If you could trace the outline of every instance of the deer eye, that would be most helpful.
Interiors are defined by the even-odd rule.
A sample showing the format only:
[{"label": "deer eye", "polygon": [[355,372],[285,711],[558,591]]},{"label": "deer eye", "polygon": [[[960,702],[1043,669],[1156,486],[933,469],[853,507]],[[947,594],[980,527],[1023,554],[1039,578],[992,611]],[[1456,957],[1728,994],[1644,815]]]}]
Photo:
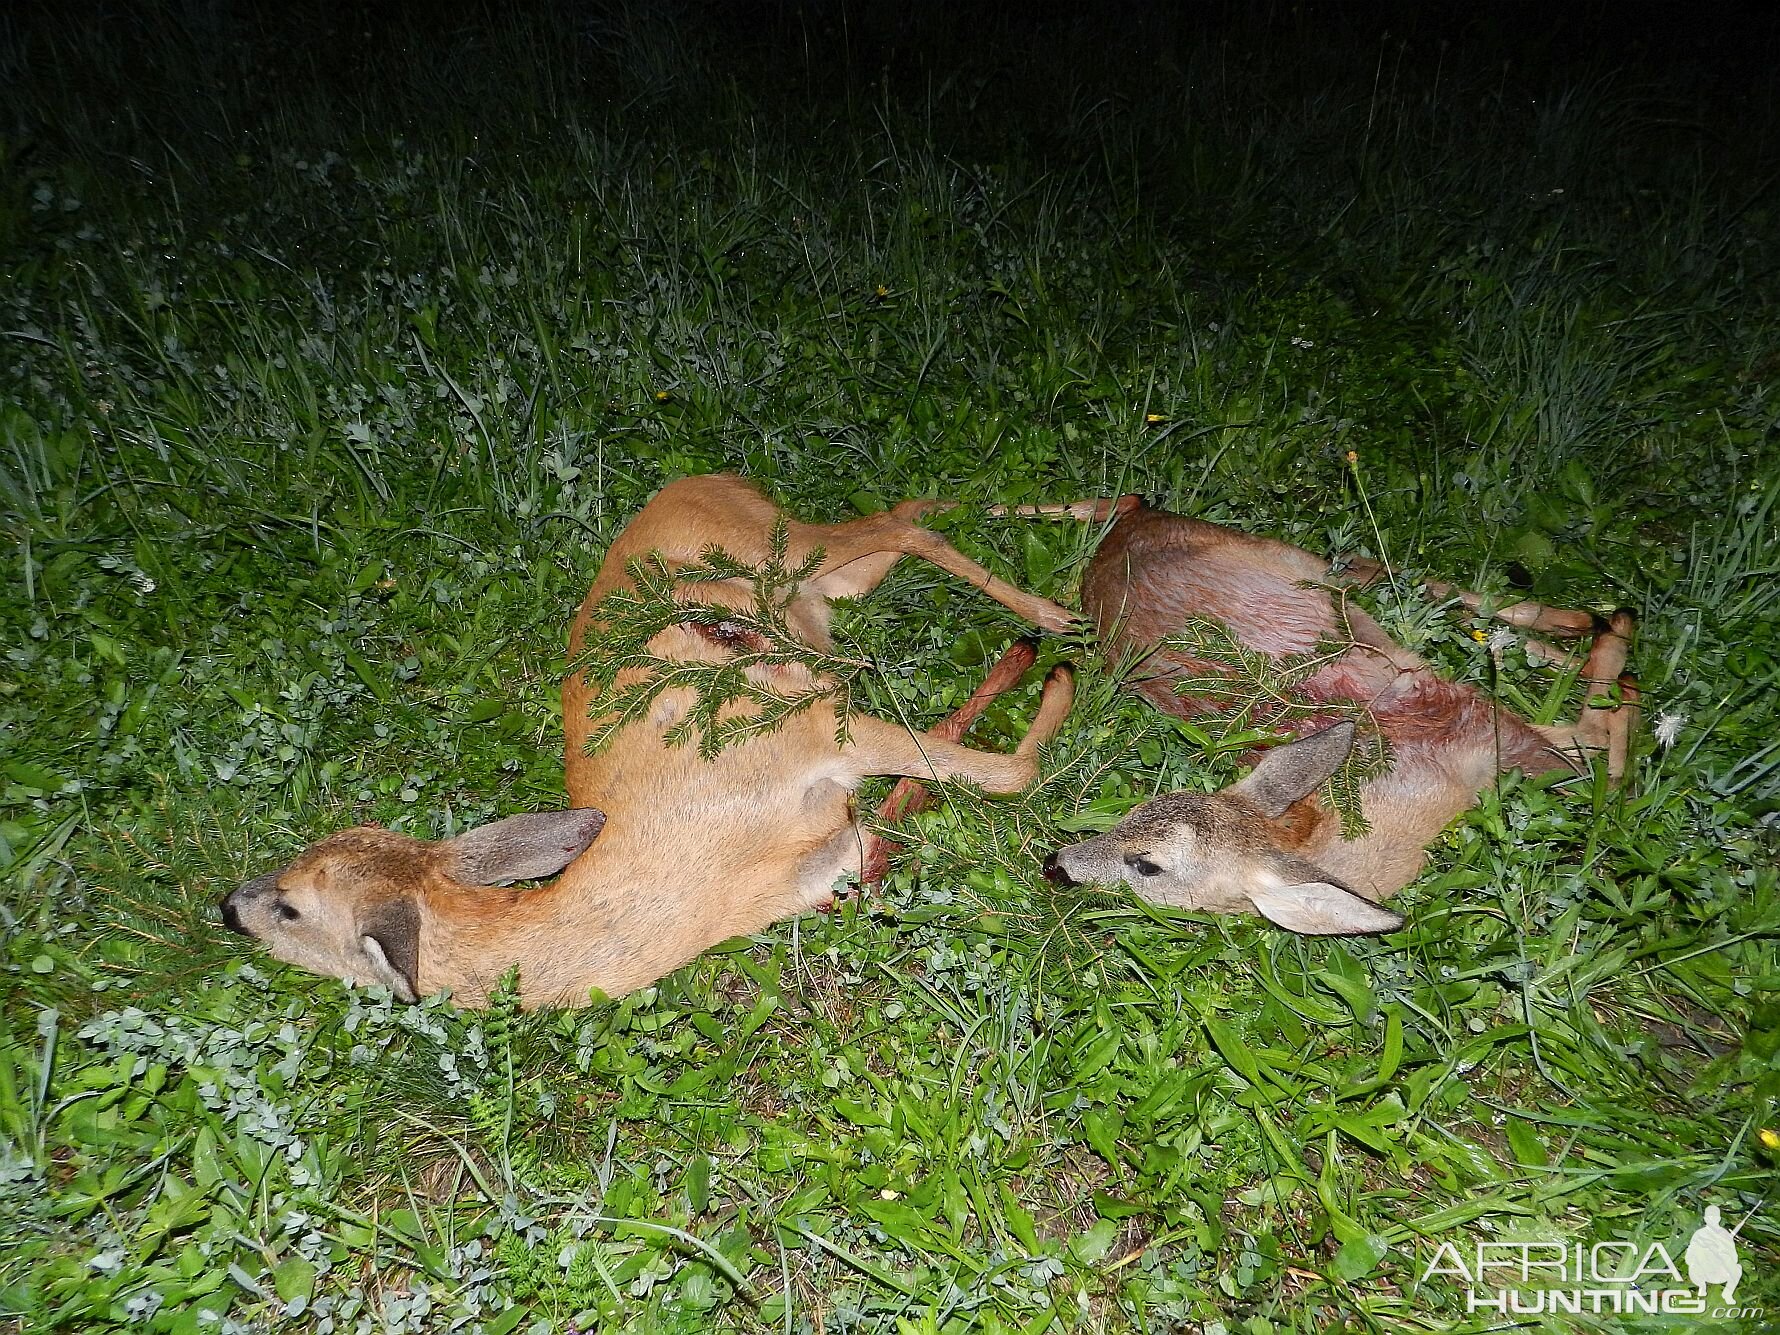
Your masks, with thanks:
[{"label": "deer eye", "polygon": [[299,911],[287,902],[279,901],[276,906],[276,912],[281,919],[288,922],[295,921],[301,916]]},{"label": "deer eye", "polygon": [[1148,877],[1161,874],[1163,868],[1147,858],[1129,854],[1124,860],[1128,868],[1142,876]]}]

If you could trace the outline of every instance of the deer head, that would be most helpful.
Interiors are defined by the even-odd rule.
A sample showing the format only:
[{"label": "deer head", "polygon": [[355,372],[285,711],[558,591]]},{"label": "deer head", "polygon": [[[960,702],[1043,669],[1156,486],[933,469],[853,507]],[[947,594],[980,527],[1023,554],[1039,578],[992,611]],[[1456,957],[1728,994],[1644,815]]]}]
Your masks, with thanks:
[{"label": "deer head", "polygon": [[222,900],[221,913],[226,926],[262,941],[276,959],[351,983],[383,985],[403,1001],[416,1001],[421,989],[422,909],[429,899],[558,874],[589,847],[606,821],[603,812],[584,808],[511,816],[444,841],[425,841],[376,827],[355,828],[321,839],[286,867],[244,884]]},{"label": "deer head", "polygon": [[1137,807],[1112,831],[1057,850],[1046,870],[1071,883],[1127,884],[1141,896],[1164,904],[1219,913],[1256,912],[1277,925],[1305,934],[1342,935],[1388,932],[1402,925],[1402,917],[1370,901],[1285,846],[1277,822],[1292,804],[1313,794],[1345,760],[1353,744],[1354,726],[1345,722],[1310,737],[1272,749],[1245,779],[1215,794],[1176,793],[1156,798]]}]

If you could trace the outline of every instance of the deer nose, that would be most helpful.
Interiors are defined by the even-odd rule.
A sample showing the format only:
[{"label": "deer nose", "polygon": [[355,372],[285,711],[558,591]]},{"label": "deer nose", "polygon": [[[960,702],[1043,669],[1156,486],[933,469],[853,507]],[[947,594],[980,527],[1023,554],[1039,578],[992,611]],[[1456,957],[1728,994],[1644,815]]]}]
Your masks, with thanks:
[{"label": "deer nose", "polygon": [[276,893],[282,870],[260,877],[241,885],[224,897],[219,903],[219,912],[223,924],[230,930],[252,937],[254,933],[241,922],[240,909],[244,906],[251,907],[256,903]]},{"label": "deer nose", "polygon": [[1073,880],[1059,863],[1057,852],[1053,851],[1042,863],[1041,870],[1044,877],[1053,884],[1062,885],[1073,884]]}]

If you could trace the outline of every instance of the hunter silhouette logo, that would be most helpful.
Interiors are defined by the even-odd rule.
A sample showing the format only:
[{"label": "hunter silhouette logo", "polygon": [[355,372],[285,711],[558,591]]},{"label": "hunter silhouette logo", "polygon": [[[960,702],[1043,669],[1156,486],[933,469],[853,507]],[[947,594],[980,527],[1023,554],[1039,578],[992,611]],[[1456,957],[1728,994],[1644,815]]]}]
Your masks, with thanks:
[{"label": "hunter silhouette logo", "polygon": [[1735,1239],[1749,1216],[1733,1230],[1722,1228],[1720,1207],[1713,1205],[1706,1208],[1702,1225],[1692,1235],[1685,1253],[1688,1278],[1703,1297],[1709,1285],[1723,1285],[1722,1300],[1727,1305],[1733,1303],[1735,1291],[1741,1279],[1742,1269],[1738,1258]]}]

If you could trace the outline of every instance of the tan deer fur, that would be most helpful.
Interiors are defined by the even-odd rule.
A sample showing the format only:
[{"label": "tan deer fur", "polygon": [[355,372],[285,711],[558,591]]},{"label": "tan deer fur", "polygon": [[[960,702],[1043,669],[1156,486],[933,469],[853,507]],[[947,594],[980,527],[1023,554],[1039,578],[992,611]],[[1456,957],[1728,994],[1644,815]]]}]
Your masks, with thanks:
[{"label": "tan deer fur", "polygon": [[[869,775],[965,780],[990,793],[1015,793],[1037,778],[1037,747],[1054,736],[1073,701],[1070,675],[1058,668],[1047,679],[1035,720],[1013,754],[988,753],[862,714],[848,717],[846,744],[836,744],[837,716],[826,699],[770,732],[732,744],[707,761],[694,743],[670,747],[663,737],[694,700],[690,688],[661,694],[648,717],[623,727],[596,756],[585,752],[597,705],[578,673],[563,683],[569,810],[513,817],[436,844],[369,827],[320,840],[288,867],[243,886],[224,900],[225,920],[263,941],[275,956],[324,975],[385,985],[407,999],[449,988],[458,1004],[477,1006],[510,967],[518,964],[524,1004],[585,1004],[593,991],[615,997],[658,979],[711,945],[827,903],[839,879],[859,874],[864,836],[851,811],[853,789]],[[1076,623],[1067,609],[1002,582],[913,520],[935,503],[919,501],[839,525],[787,524],[792,567],[820,547],[825,559],[798,591],[787,620],[803,644],[829,648],[830,600],[868,594],[904,555],[917,556],[966,581],[1036,625],[1060,632]],[[673,568],[693,564],[713,545],[749,566],[766,563],[780,510],[740,477],[708,475],[666,486],[615,540],[571,628],[570,665],[599,643],[598,603],[630,581],[626,563],[656,552]],[[650,642],[650,653],[665,660],[711,660],[736,653],[718,627],[672,626]],[[700,582],[689,597],[742,609],[753,605],[752,581]],[[749,668],[778,693],[794,693],[812,684],[805,667]],[[497,882],[557,876],[535,889],[497,888]]]},{"label": "tan deer fur", "polygon": [[[1591,753],[1607,749],[1615,775],[1623,765],[1635,683],[1623,680],[1626,704],[1615,710],[1589,709],[1577,725],[1539,726],[1494,703],[1473,687],[1443,679],[1419,657],[1395,643],[1371,617],[1350,603],[1343,610],[1354,641],[1303,683],[1307,700],[1363,705],[1394,756],[1390,771],[1364,785],[1359,796],[1369,833],[1344,840],[1339,817],[1311,797],[1349,755],[1354,728],[1306,721],[1299,741],[1268,752],[1248,779],[1219,794],[1172,794],[1144,803],[1113,831],[1059,850],[1050,865],[1063,879],[1128,884],[1147,898],[1217,912],[1256,912],[1301,933],[1352,933],[1391,930],[1401,919],[1376,904],[1411,883],[1423,867],[1427,847],[1504,769],[1584,771]],[[1110,654],[1132,660],[1133,686],[1160,709],[1188,718],[1205,705],[1175,691],[1181,677],[1218,671],[1162,643],[1191,616],[1220,620],[1241,645],[1277,656],[1306,653],[1341,635],[1332,588],[1349,578],[1306,550],[1127,502],[1086,569],[1081,600]],[[1623,613],[1598,632],[1581,676],[1591,693],[1610,688],[1624,667],[1632,619]],[[1510,622],[1561,633],[1590,625],[1588,617],[1523,603],[1507,609]]]}]

